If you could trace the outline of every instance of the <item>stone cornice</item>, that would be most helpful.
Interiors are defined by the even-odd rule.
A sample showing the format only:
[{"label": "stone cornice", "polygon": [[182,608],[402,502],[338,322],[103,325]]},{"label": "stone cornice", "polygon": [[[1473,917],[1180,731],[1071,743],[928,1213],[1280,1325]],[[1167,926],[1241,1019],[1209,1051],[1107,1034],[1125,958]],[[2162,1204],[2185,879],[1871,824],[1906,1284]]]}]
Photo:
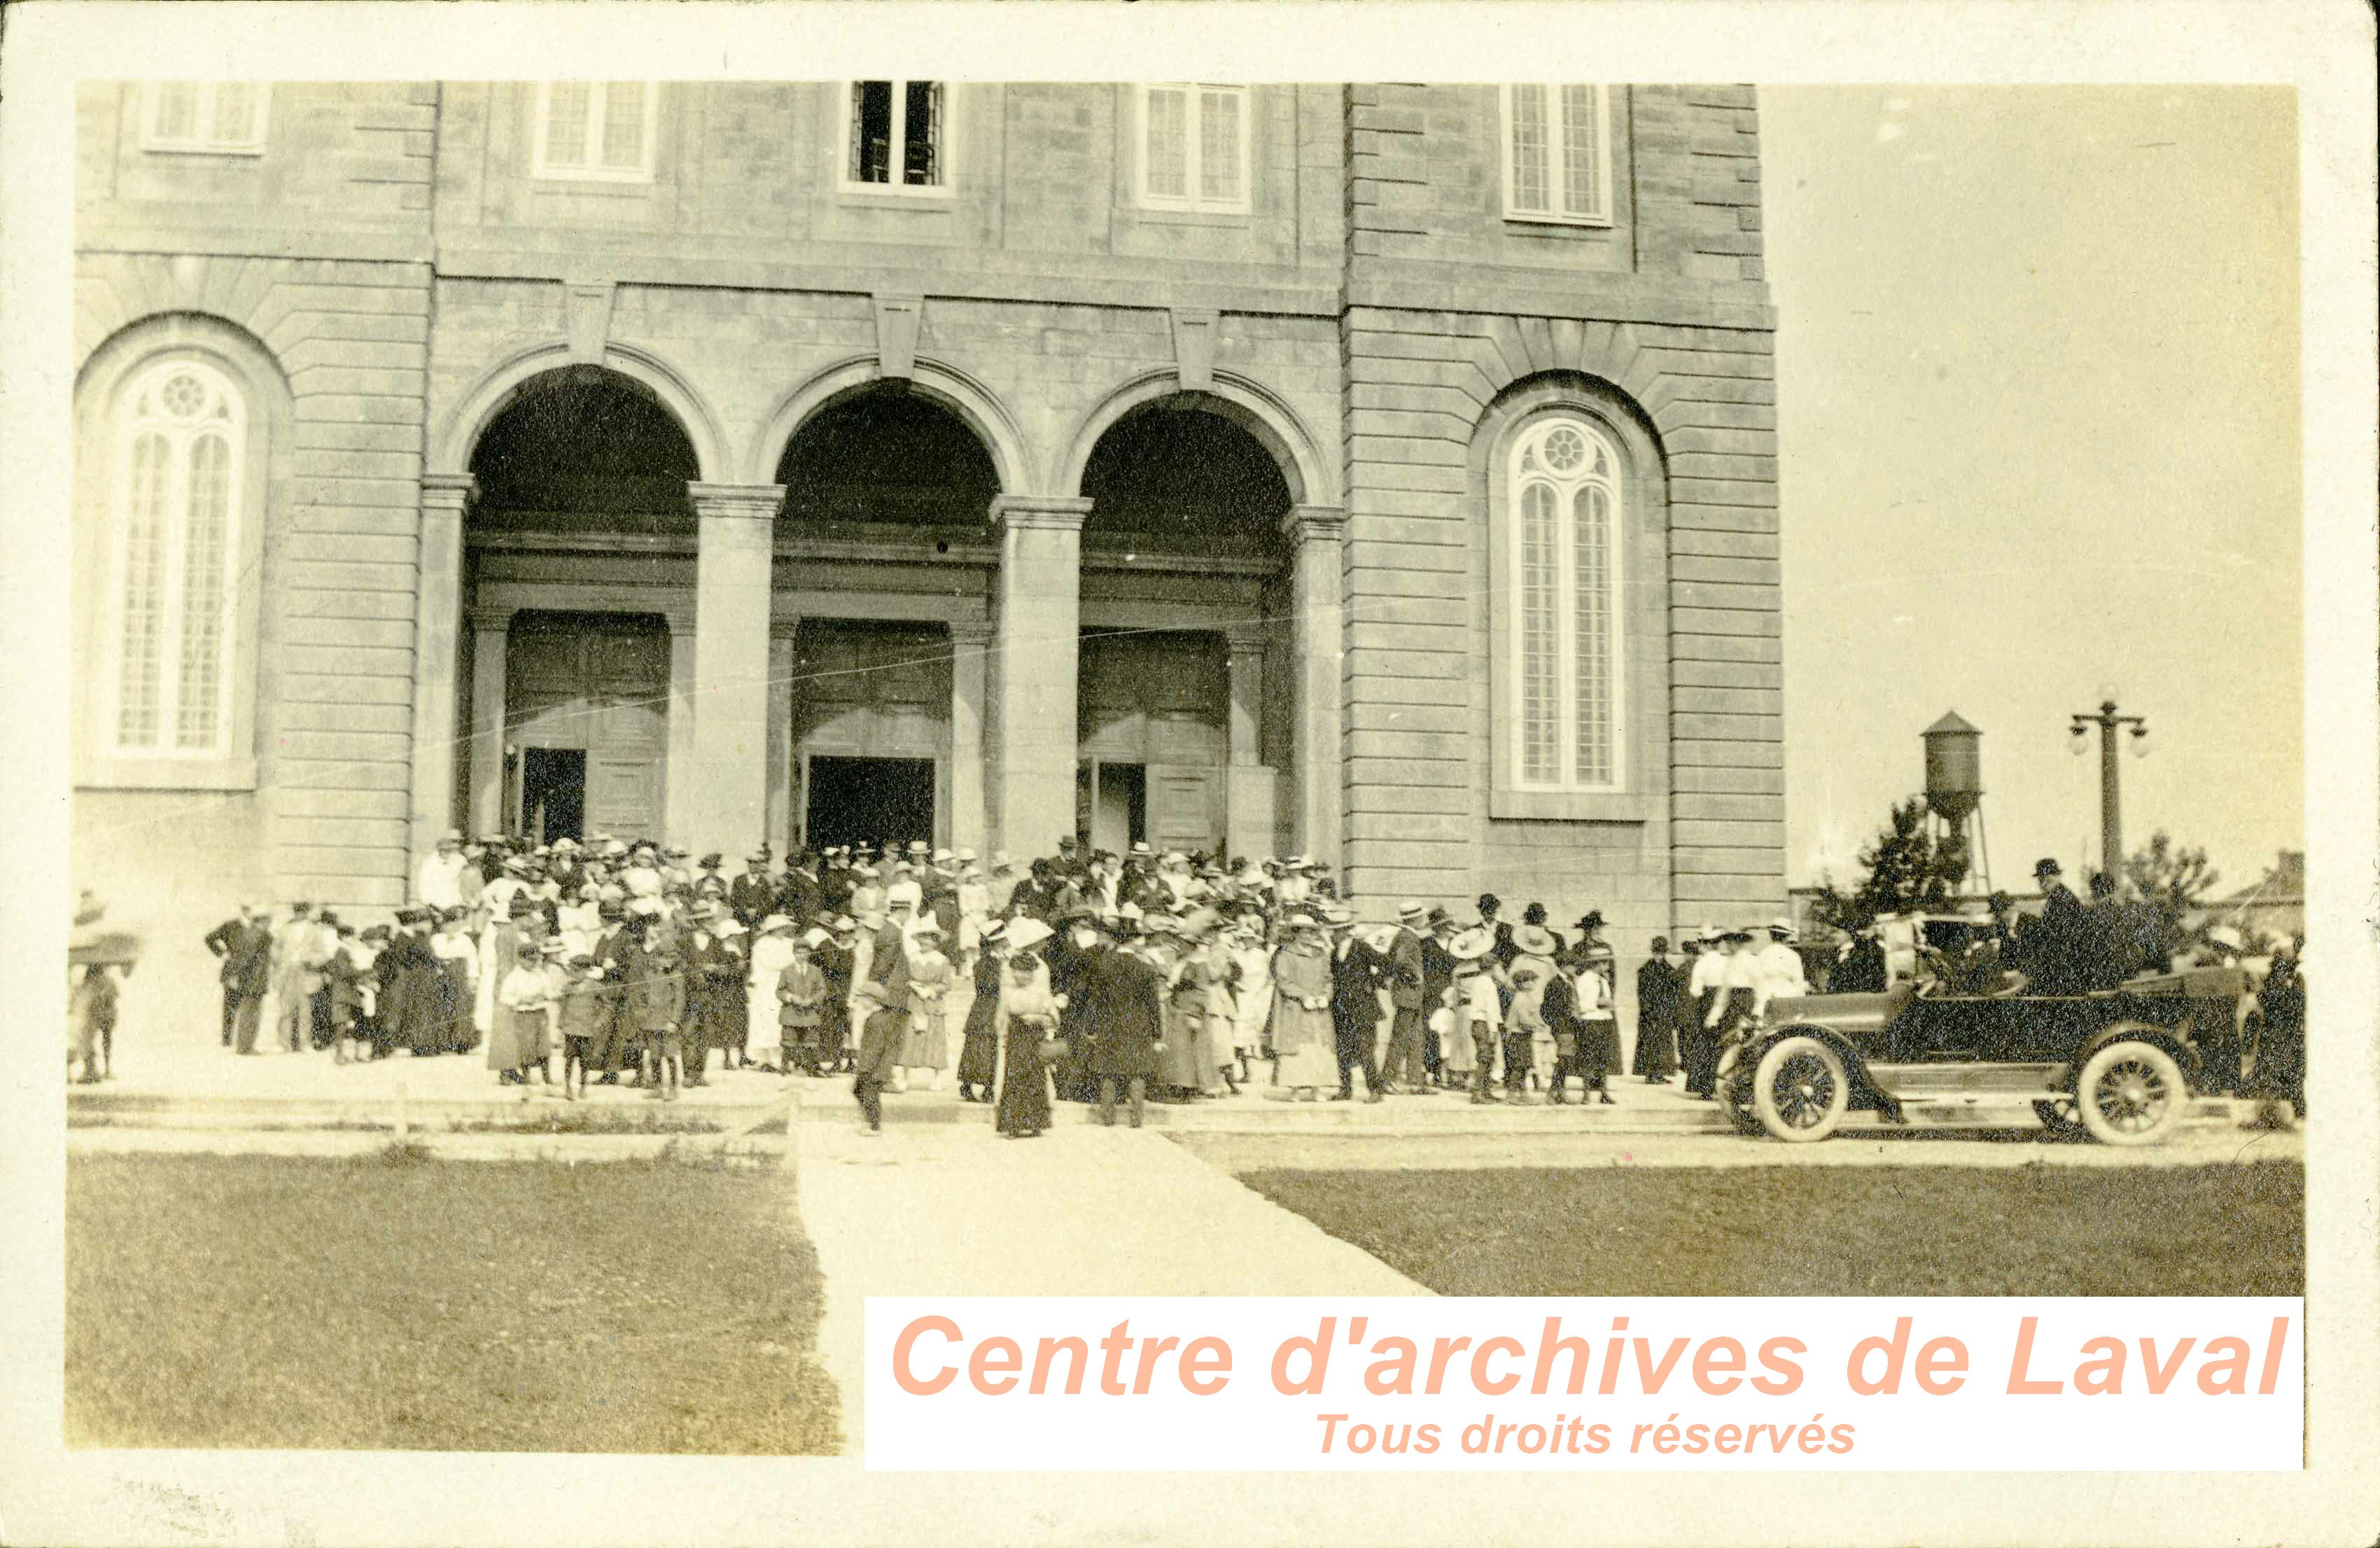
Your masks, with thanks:
[{"label": "stone cornice", "polygon": [[1087,497],[1003,494],[993,500],[990,520],[996,529],[1042,529],[1079,532],[1093,509],[1093,501]]},{"label": "stone cornice", "polygon": [[786,486],[772,484],[739,484],[690,481],[687,486],[688,502],[695,512],[702,519],[735,518],[773,521],[783,507]]},{"label": "stone cornice", "polygon": [[1292,506],[1281,520],[1280,529],[1282,536],[1298,544],[1320,542],[1337,542],[1343,541],[1348,518],[1343,507],[1332,506],[1300,505]]},{"label": "stone cornice", "polygon": [[480,485],[475,476],[468,473],[425,473],[420,479],[420,505],[425,513],[434,511],[468,514],[480,496]]}]

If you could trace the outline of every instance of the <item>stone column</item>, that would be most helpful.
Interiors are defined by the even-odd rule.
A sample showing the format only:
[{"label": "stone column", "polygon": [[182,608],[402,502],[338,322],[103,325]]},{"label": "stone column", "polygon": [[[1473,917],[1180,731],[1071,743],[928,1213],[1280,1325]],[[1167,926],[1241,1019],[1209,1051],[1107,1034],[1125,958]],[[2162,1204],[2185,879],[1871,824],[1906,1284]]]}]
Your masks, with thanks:
[{"label": "stone column", "polygon": [[768,820],[770,625],[774,522],[786,493],[783,486],[695,483],[687,491],[699,522],[696,607],[694,745],[687,845],[696,852],[743,853],[760,838]]},{"label": "stone column", "polygon": [[513,614],[508,608],[475,609],[471,616],[474,634],[471,749],[470,752],[471,835],[506,832],[508,815],[505,806],[505,700],[508,632]]},{"label": "stone column", "polygon": [[990,656],[995,646],[995,631],[990,623],[968,621],[949,626],[953,650],[951,737],[951,847],[954,849],[974,848],[988,862],[985,786],[985,723],[990,676]]},{"label": "stone column", "polygon": [[1292,645],[1294,703],[1295,843],[1301,851],[1343,870],[1342,845],[1342,662],[1343,654],[1342,566],[1346,516],[1337,506],[1296,506],[1283,518],[1282,530],[1293,548]]},{"label": "stone column", "polygon": [[664,614],[670,638],[669,704],[662,836],[664,842],[692,845],[694,797],[698,785],[695,775],[696,621],[694,612],[679,608]]},{"label": "stone column", "polygon": [[469,474],[428,474],[421,480],[415,616],[409,840],[414,870],[455,820],[455,753],[459,729],[457,683],[460,652],[463,526],[479,488]]},{"label": "stone column", "polygon": [[792,826],[792,781],[794,680],[798,618],[776,615],[770,621],[767,746],[767,819],[764,837],[781,856],[799,850],[800,842]]},{"label": "stone column", "polygon": [[1267,627],[1261,620],[1230,625],[1223,630],[1228,651],[1229,698],[1226,843],[1232,856],[1261,857],[1273,851],[1277,779],[1276,770],[1262,765],[1263,683]]},{"label": "stone column", "polygon": [[1058,839],[1075,834],[1081,530],[1092,506],[1087,498],[1005,495],[995,499],[992,518],[1002,543],[995,661],[999,748],[994,786],[998,825],[995,842],[1023,864],[1028,857],[1054,854]]}]

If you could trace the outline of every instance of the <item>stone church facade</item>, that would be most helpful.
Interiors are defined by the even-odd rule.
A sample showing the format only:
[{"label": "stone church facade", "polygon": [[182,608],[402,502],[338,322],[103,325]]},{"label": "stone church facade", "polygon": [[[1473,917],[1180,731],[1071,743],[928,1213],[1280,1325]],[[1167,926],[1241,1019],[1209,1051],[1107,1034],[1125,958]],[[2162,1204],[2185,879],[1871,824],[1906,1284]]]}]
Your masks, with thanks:
[{"label": "stone church facade", "polygon": [[443,830],[666,835],[701,852],[875,836],[1042,854],[1061,836],[1329,859],[1369,917],[1414,896],[1465,911],[1478,892],[1606,912],[1623,955],[1658,932],[1780,912],[1784,891],[1774,327],[1763,268],[1756,105],[1742,87],[897,83],[86,84],[78,134],[76,845],[82,880],[155,915],[211,920],[243,896],[389,908]]}]

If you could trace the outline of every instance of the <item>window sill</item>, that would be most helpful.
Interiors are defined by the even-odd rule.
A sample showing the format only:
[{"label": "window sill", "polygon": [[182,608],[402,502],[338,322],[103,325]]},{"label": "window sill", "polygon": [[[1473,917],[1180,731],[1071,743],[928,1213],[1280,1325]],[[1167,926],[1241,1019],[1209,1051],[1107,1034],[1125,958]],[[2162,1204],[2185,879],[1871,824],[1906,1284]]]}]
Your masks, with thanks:
[{"label": "window sill", "polygon": [[152,154],[225,157],[261,158],[266,150],[262,144],[246,145],[216,145],[158,143],[149,143],[142,146],[143,152]]},{"label": "window sill", "polygon": [[258,766],[255,759],[213,758],[183,760],[163,758],[150,759],[115,756],[91,756],[83,760],[75,773],[74,785],[79,789],[254,791],[258,786]]},{"label": "window sill", "polygon": [[1547,791],[1490,788],[1488,817],[1497,820],[1645,823],[1663,814],[1664,797],[1642,792],[1606,792]]},{"label": "window sill", "polygon": [[1614,228],[1615,223],[1609,216],[1576,216],[1542,213],[1507,213],[1502,218],[1508,225],[1546,228],[1539,233],[1549,235],[1558,230],[1589,230],[1607,231]]},{"label": "window sill", "polygon": [[655,180],[651,171],[613,173],[586,171],[540,169],[532,172],[532,183],[540,186],[598,190],[635,191],[650,188]]},{"label": "window sill", "polygon": [[955,190],[951,187],[903,189],[892,185],[844,183],[837,187],[838,201],[850,206],[897,209],[949,210],[954,203]]},{"label": "window sill", "polygon": [[1246,209],[1229,210],[1214,209],[1201,210],[1161,205],[1135,204],[1132,212],[1135,218],[1148,224],[1225,227],[1245,227],[1251,224],[1252,213]]}]

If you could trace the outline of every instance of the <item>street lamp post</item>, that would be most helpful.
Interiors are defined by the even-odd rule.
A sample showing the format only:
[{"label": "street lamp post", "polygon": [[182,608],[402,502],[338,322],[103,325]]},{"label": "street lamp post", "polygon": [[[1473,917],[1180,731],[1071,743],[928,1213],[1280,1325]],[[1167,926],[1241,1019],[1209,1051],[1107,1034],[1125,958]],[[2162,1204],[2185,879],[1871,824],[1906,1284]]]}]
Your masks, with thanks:
[{"label": "street lamp post", "polygon": [[2114,881],[2121,882],[2122,849],[2118,729],[2129,726],[2135,756],[2144,756],[2148,749],[2145,717],[2119,714],[2112,697],[2102,703],[2096,714],[2074,713],[2070,724],[2073,751],[2082,753],[2090,726],[2096,725],[2101,733],[2102,814],[2102,870]]}]

